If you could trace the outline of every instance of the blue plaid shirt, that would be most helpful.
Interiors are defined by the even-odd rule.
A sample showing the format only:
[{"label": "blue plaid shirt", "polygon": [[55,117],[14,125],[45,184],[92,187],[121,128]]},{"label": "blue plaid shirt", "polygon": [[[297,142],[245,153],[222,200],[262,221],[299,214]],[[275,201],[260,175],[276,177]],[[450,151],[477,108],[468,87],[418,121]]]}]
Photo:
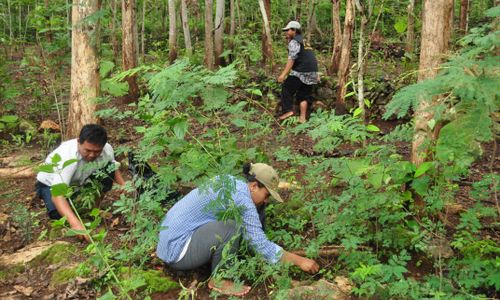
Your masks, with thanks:
[{"label": "blue plaid shirt", "polygon": [[[195,230],[207,223],[217,221],[215,209],[207,209],[207,206],[217,199],[221,190],[215,191],[211,188],[196,188],[174,205],[167,213],[161,225],[162,227],[159,236],[159,241],[156,252],[158,257],[167,263],[173,263],[177,261],[185,244],[190,238]],[[233,181],[235,188],[230,196],[237,206],[242,208],[241,213],[243,229],[244,229],[244,238],[249,241],[254,250],[263,255],[269,262],[276,263],[281,257],[283,248],[268,240],[263,230],[256,207],[251,198],[250,192],[247,183],[231,176],[227,176]]]}]

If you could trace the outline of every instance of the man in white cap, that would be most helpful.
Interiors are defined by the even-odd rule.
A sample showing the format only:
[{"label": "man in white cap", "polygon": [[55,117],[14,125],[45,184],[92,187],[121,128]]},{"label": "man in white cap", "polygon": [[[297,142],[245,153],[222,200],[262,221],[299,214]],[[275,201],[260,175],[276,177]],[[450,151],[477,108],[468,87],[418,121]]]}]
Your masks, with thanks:
[{"label": "man in white cap", "polygon": [[[301,268],[305,272],[314,273],[318,272],[319,266],[315,261],[286,251],[278,245],[268,240],[263,230],[262,218],[263,208],[271,196],[276,200],[282,202],[282,198],[277,192],[279,181],[277,173],[271,166],[261,163],[245,165],[243,169],[244,181],[231,176],[219,176],[210,181],[208,186],[195,189],[174,205],[167,213],[162,224],[156,253],[169,267],[175,270],[192,270],[209,263],[213,274],[221,266],[224,246],[230,254],[237,254],[241,238],[247,240],[255,252],[261,255],[270,263],[285,262],[293,264]],[[212,279],[208,284],[210,288],[227,295],[242,296],[249,292],[250,286],[235,286],[232,281],[226,280],[216,282]]]},{"label": "man in white cap", "polygon": [[293,106],[293,98],[296,97],[300,107],[300,112],[299,121],[303,124],[306,120],[307,107],[312,103],[312,86],[319,81],[317,61],[311,47],[306,44],[302,36],[300,23],[296,21],[291,21],[283,29],[289,42],[288,45],[288,59],[284,69],[278,78],[278,82],[282,83],[282,92],[281,96],[282,110],[282,114],[278,119],[283,120],[294,115]]}]

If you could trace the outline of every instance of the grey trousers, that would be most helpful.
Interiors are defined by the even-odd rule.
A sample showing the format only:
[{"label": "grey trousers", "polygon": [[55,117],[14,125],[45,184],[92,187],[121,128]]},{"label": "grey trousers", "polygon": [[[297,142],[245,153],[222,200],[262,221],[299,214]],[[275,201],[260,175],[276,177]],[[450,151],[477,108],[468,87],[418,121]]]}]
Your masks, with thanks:
[{"label": "grey trousers", "polygon": [[222,258],[222,252],[225,246],[229,242],[231,241],[229,253],[236,253],[239,248],[240,236],[236,236],[237,233],[235,221],[228,221],[226,222],[219,221],[208,223],[197,229],[192,235],[190,243],[184,256],[181,260],[168,266],[175,270],[182,271],[191,270],[211,262],[211,270],[213,273],[219,264]]}]

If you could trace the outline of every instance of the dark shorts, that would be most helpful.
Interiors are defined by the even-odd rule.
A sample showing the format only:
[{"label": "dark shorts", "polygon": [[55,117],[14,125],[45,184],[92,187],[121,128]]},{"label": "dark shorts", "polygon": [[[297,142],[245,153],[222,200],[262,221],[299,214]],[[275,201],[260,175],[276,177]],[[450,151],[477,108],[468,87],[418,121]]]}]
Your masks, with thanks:
[{"label": "dark shorts", "polygon": [[313,85],[308,85],[303,83],[298,77],[294,76],[288,76],[284,83],[282,85],[282,93],[281,97],[282,105],[282,112],[285,113],[293,110],[294,96],[299,103],[303,101],[307,101],[309,105],[312,103],[313,97],[312,98]]},{"label": "dark shorts", "polygon": [[[98,181],[100,184],[102,193],[105,193],[111,190],[113,184],[114,176],[113,164],[114,163],[110,162],[103,168],[91,174],[87,180],[89,183],[85,184],[82,188],[92,185],[89,181]],[[44,201],[50,219],[60,219],[61,217],[57,210],[55,205],[52,200],[51,187],[44,184],[36,180],[35,189],[36,195]],[[72,197],[73,199],[79,194],[76,192]]]}]

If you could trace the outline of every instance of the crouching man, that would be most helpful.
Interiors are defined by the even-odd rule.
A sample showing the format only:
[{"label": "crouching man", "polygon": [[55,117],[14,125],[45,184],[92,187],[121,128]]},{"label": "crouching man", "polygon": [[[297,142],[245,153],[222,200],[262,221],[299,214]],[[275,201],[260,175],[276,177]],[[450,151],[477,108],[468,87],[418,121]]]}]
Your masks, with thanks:
[{"label": "crouching man", "polygon": [[[243,174],[245,181],[231,176],[219,176],[213,179],[208,186],[196,188],[174,205],[167,213],[162,224],[156,253],[169,267],[175,270],[192,270],[209,263],[214,273],[222,262],[223,250],[227,244],[229,253],[236,254],[238,250],[240,237],[246,239],[256,252],[260,254],[270,263],[284,262],[293,264],[301,268],[304,272],[314,273],[318,272],[319,266],[315,261],[286,251],[276,244],[268,240],[263,230],[263,208],[268,202],[271,195],[275,200],[283,202],[277,191],[279,181],[278,174],[271,166],[261,163],[244,165]],[[212,279],[207,286],[212,289],[227,295],[242,296],[249,292],[250,286],[237,287],[233,282],[227,280],[217,283]],[[241,228],[234,220],[222,221],[218,220],[218,215],[227,213],[228,208],[232,206],[232,201],[241,213]],[[217,204],[222,198],[226,198],[227,202]],[[232,192],[220,188],[224,186],[228,187]]]},{"label": "crouching man", "polygon": [[[72,229],[79,230],[85,229],[73,211],[67,199],[63,196],[52,196],[51,189],[53,186],[64,183],[69,186],[83,187],[89,180],[95,180],[99,181],[102,188],[101,192],[105,193],[111,189],[113,182],[123,186],[125,182],[118,168],[119,163],[115,161],[113,149],[107,142],[107,132],[102,126],[94,124],[83,125],[78,138],[63,142],[59,147],[49,154],[45,161],[48,164],[52,164],[53,159],[57,154],[60,158],[52,173],[42,172],[38,172],[35,187],[37,196],[43,199],[49,215],[50,219],[59,219],[65,216]],[[87,235],[79,237],[88,240]]]}]

